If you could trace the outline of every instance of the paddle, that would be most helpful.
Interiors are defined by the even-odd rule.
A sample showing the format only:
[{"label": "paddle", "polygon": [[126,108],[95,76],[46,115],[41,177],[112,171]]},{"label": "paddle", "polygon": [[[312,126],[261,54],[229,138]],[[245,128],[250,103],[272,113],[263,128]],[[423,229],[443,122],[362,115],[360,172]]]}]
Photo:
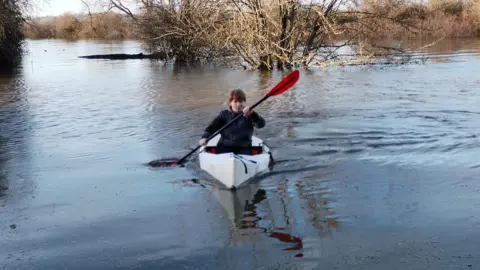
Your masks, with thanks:
[{"label": "paddle", "polygon": [[[294,85],[298,81],[299,75],[299,71],[295,70],[283,79],[273,88],[260,100],[250,107],[250,110],[252,110],[264,101],[270,97],[278,95],[286,91]],[[199,145],[178,161],[173,159],[174,160],[158,160],[150,162],[149,165],[156,166],[166,166],[176,164],[180,164],[187,158],[201,147],[201,145]],[[233,119],[206,139],[207,142],[216,136],[222,131],[229,126],[235,121],[245,114],[240,114]]]}]

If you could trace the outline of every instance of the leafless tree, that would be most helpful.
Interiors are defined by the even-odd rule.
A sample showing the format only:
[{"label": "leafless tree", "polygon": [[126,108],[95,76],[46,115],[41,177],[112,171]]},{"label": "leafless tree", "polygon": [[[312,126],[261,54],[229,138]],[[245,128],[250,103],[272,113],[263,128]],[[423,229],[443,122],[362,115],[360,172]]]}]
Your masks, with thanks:
[{"label": "leafless tree", "polygon": [[393,46],[376,44],[378,33],[386,27],[414,32],[418,29],[414,21],[420,17],[406,0],[365,0],[360,3],[355,0],[174,0],[133,0],[138,10],[134,12],[121,0],[103,0],[109,9],[115,9],[129,16],[138,27],[143,40],[147,41],[157,50],[164,52],[178,62],[191,63],[199,60],[229,56],[248,63],[250,67],[256,69],[289,68],[339,60],[340,49],[348,46],[353,49],[355,54],[367,57],[378,54],[380,49],[385,56],[403,51]]},{"label": "leafless tree", "polygon": [[120,11],[129,16],[136,25],[140,32],[141,38],[149,44],[151,48],[163,52],[178,63],[193,63],[203,59],[211,59],[228,54],[228,47],[218,38],[224,30],[225,13],[221,1],[215,0],[139,0],[135,2],[139,12],[134,13],[120,0],[108,0],[109,7]]}]

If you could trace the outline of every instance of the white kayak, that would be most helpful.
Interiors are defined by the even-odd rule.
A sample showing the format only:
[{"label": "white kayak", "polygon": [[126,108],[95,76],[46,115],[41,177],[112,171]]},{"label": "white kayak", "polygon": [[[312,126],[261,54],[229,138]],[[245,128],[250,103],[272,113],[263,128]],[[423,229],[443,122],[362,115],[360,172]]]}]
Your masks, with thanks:
[{"label": "white kayak", "polygon": [[270,171],[269,167],[271,160],[269,148],[258,137],[252,136],[252,148],[258,151],[259,153],[252,155],[246,155],[230,153],[224,153],[218,154],[214,153],[215,148],[221,136],[220,133],[209,141],[206,146],[201,147],[199,157],[200,168],[222,183],[226,188],[231,189],[237,188],[239,187],[259,174]]}]

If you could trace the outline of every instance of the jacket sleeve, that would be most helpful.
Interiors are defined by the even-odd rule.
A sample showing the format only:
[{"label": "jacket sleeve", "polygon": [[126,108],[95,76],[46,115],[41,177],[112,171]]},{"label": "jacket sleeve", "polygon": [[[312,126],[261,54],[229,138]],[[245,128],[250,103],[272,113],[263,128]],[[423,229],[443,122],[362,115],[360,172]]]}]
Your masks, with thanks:
[{"label": "jacket sleeve", "polygon": [[222,127],[225,123],[225,119],[223,116],[223,112],[220,112],[205,129],[203,134],[201,138],[208,138],[214,133]]},{"label": "jacket sleeve", "polygon": [[251,115],[249,116],[254,126],[255,127],[260,129],[264,127],[266,124],[266,123],[263,117],[258,114],[257,112],[253,111]]}]

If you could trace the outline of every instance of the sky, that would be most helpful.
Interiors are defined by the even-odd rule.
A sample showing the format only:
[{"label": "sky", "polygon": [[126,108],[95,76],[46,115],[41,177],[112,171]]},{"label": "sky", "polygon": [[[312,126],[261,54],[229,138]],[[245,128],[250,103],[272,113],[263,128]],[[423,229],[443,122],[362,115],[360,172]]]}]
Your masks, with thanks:
[{"label": "sky", "polygon": [[[52,16],[57,16],[62,14],[66,12],[79,13],[84,13],[88,11],[84,3],[82,3],[82,0],[32,0],[32,4],[34,5],[32,14],[31,15],[35,17]],[[85,0],[83,1],[91,5],[92,11],[99,11],[100,5],[93,3],[103,1],[101,0]],[[132,0],[124,0],[121,2],[131,8],[132,8]]]},{"label": "sky", "polygon": [[32,15],[41,16],[56,16],[60,15],[65,12],[70,11],[68,12],[78,13],[82,12],[86,10],[84,5],[81,0],[37,0],[33,1],[34,6],[34,11]]}]

